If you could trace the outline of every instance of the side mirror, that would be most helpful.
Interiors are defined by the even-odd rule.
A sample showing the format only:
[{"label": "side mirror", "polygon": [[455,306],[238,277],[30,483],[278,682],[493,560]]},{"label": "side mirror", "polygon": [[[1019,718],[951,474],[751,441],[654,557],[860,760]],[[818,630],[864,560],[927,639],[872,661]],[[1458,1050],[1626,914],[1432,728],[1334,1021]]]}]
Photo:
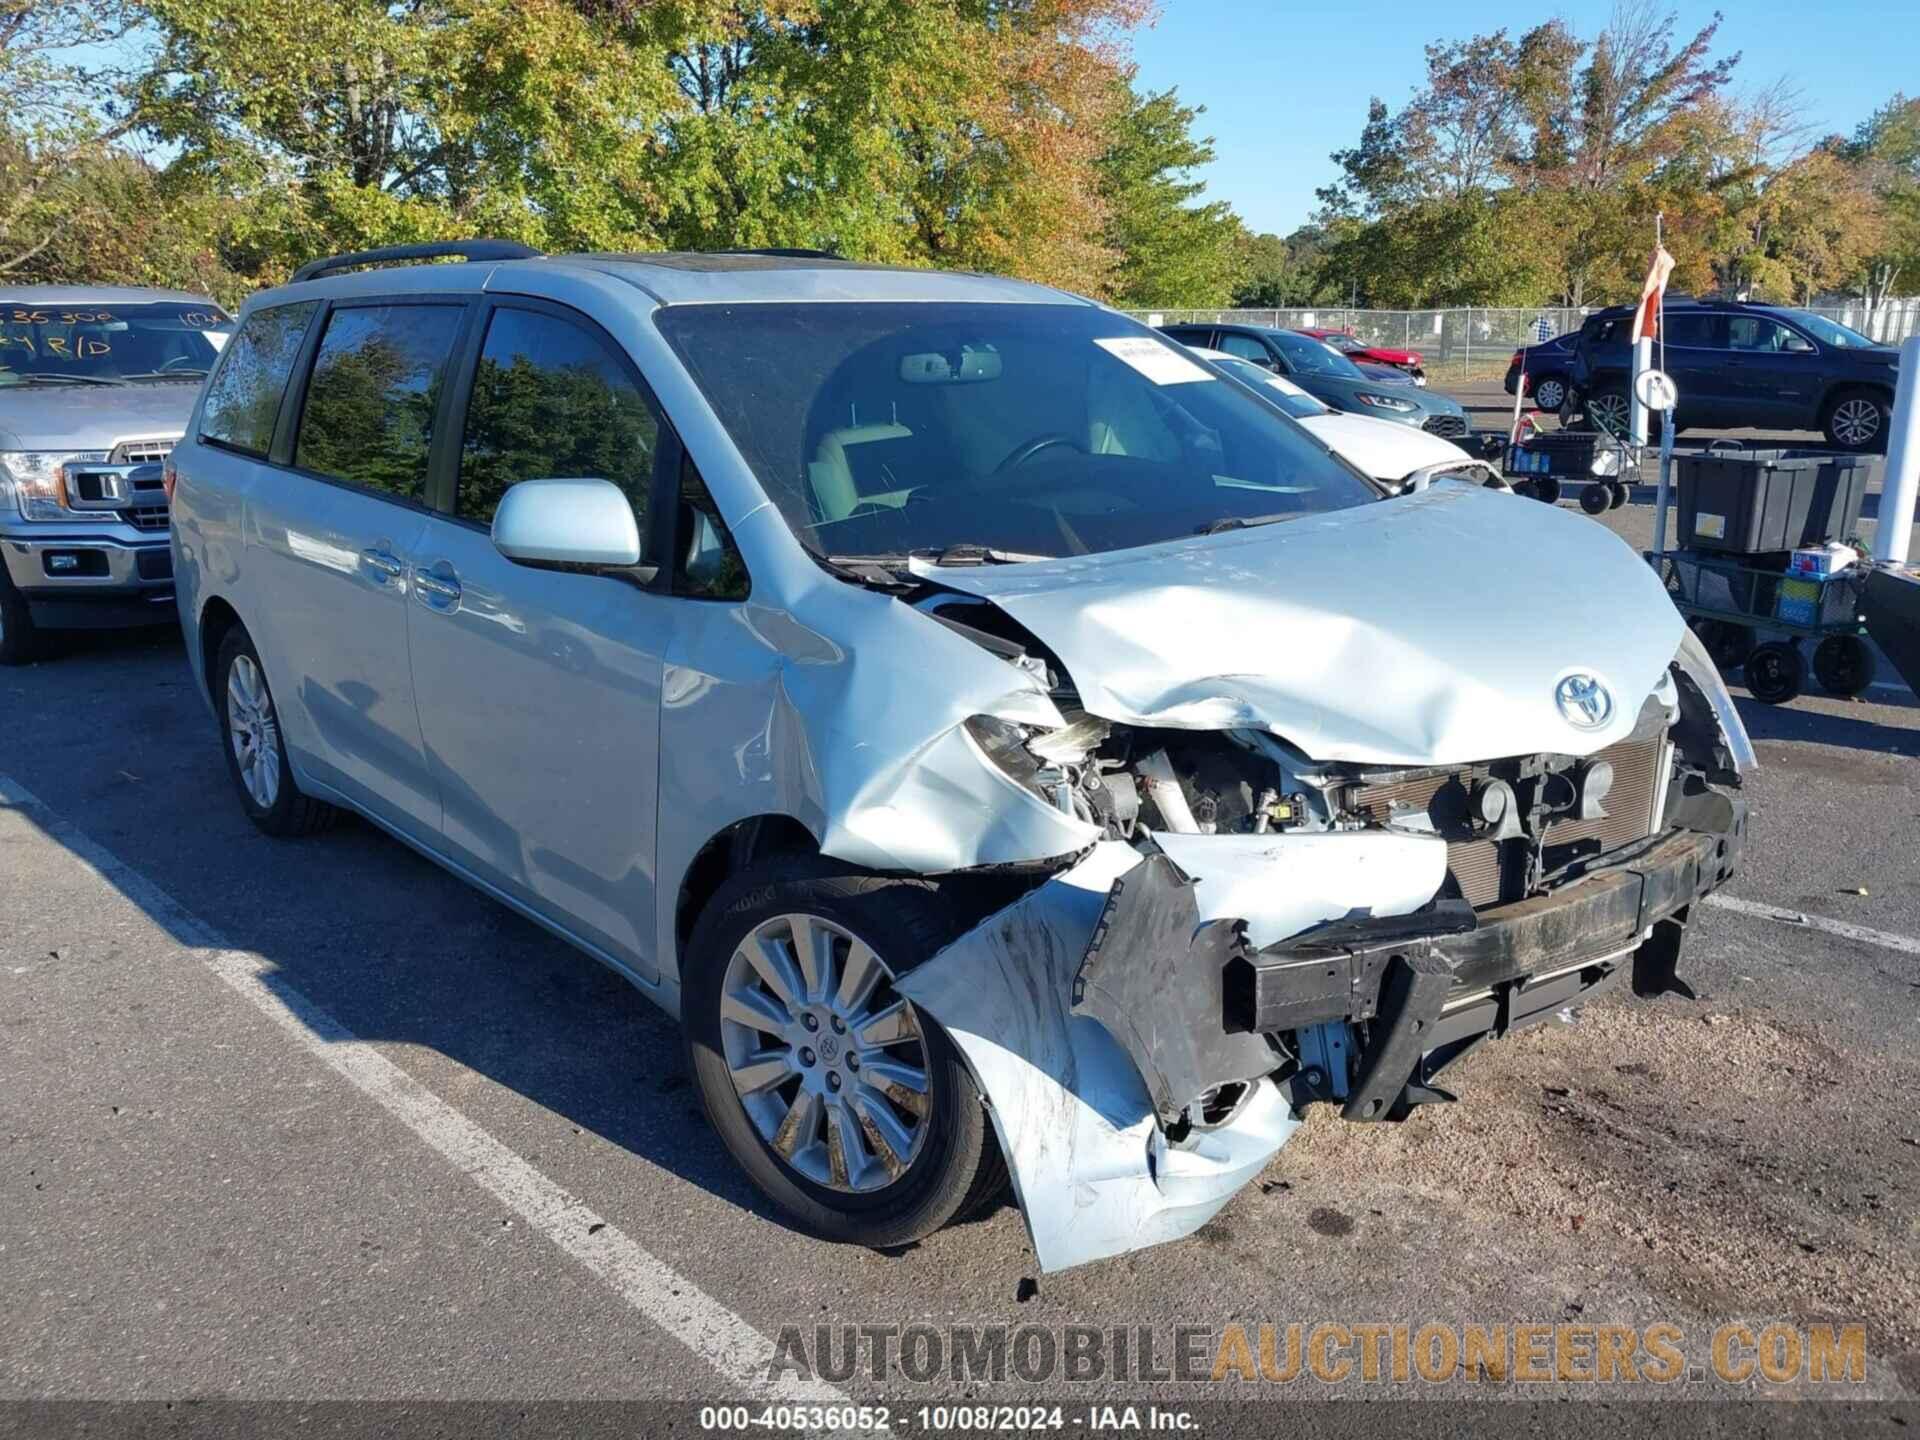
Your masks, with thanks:
[{"label": "side mirror", "polygon": [[1782,349],[1787,353],[1801,354],[1812,353],[1815,347],[1808,341],[1799,335],[1789,333],[1786,337]]},{"label": "side mirror", "polygon": [[510,487],[496,509],[491,532],[495,549],[513,562],[541,568],[621,570],[644,582],[653,575],[640,575],[641,542],[638,527],[626,495],[608,480],[591,478],[556,478],[524,481]]}]

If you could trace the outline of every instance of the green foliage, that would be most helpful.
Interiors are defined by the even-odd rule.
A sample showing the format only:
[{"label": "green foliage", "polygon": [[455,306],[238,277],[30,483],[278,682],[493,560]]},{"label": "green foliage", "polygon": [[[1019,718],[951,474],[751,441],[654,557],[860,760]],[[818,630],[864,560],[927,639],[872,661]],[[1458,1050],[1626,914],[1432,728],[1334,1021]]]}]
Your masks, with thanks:
[{"label": "green foliage", "polygon": [[1213,158],[1212,141],[1193,137],[1191,128],[1202,111],[1183,105],[1172,90],[1150,95],[1128,94],[1129,104],[1116,123],[1113,142],[1099,161],[1101,188],[1109,209],[1106,241],[1120,259],[1111,284],[1115,303],[1139,309],[1157,305],[1209,306],[1226,304],[1232,297],[1236,278],[1244,263],[1245,229],[1226,203],[1195,204],[1205,187],[1188,176]]}]

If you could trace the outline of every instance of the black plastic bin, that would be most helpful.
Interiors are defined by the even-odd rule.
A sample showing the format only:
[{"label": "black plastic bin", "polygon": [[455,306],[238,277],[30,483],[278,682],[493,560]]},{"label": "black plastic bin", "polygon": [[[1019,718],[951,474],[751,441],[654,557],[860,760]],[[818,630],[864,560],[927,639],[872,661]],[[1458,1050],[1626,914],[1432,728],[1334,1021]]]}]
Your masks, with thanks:
[{"label": "black plastic bin", "polygon": [[1872,457],[1793,450],[1721,451],[1674,456],[1679,527],[1677,540],[1681,547],[1740,554],[1778,552],[1850,538],[1858,527]]},{"label": "black plastic bin", "polygon": [[1558,431],[1535,434],[1521,444],[1508,446],[1503,468],[1507,475],[1521,478],[1544,476],[1564,479],[1589,481],[1599,478],[1613,478],[1596,474],[1595,459],[1600,450],[1612,447],[1612,439],[1596,432],[1574,431]]}]

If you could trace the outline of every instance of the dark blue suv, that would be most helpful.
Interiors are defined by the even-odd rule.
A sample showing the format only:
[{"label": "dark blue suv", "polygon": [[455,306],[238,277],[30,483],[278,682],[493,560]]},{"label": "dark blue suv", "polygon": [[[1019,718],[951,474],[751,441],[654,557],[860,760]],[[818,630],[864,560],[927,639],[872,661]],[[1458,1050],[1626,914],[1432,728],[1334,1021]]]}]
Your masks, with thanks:
[{"label": "dark blue suv", "polygon": [[[1823,317],[1801,310],[1747,302],[1668,300],[1665,364],[1678,389],[1677,427],[1821,430],[1837,448],[1854,451],[1884,450],[1891,418],[1898,352]],[[1573,343],[1569,405],[1583,410],[1592,425],[1619,433],[1626,430],[1629,406],[1631,306],[1616,306],[1587,317]]]}]

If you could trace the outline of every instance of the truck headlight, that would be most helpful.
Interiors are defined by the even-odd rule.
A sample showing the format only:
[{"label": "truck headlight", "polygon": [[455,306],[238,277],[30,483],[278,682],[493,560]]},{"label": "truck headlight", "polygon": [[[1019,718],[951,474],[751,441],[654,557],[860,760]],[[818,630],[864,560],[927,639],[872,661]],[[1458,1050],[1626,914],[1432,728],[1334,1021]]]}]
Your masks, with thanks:
[{"label": "truck headlight", "polygon": [[0,479],[8,482],[23,520],[72,523],[88,521],[114,523],[119,518],[111,513],[76,512],[67,507],[63,469],[69,462],[94,462],[107,460],[107,451],[0,451]]},{"label": "truck headlight", "polygon": [[1375,408],[1398,412],[1412,412],[1416,407],[1413,403],[1390,396],[1369,392],[1356,392],[1356,398],[1364,405]]}]

